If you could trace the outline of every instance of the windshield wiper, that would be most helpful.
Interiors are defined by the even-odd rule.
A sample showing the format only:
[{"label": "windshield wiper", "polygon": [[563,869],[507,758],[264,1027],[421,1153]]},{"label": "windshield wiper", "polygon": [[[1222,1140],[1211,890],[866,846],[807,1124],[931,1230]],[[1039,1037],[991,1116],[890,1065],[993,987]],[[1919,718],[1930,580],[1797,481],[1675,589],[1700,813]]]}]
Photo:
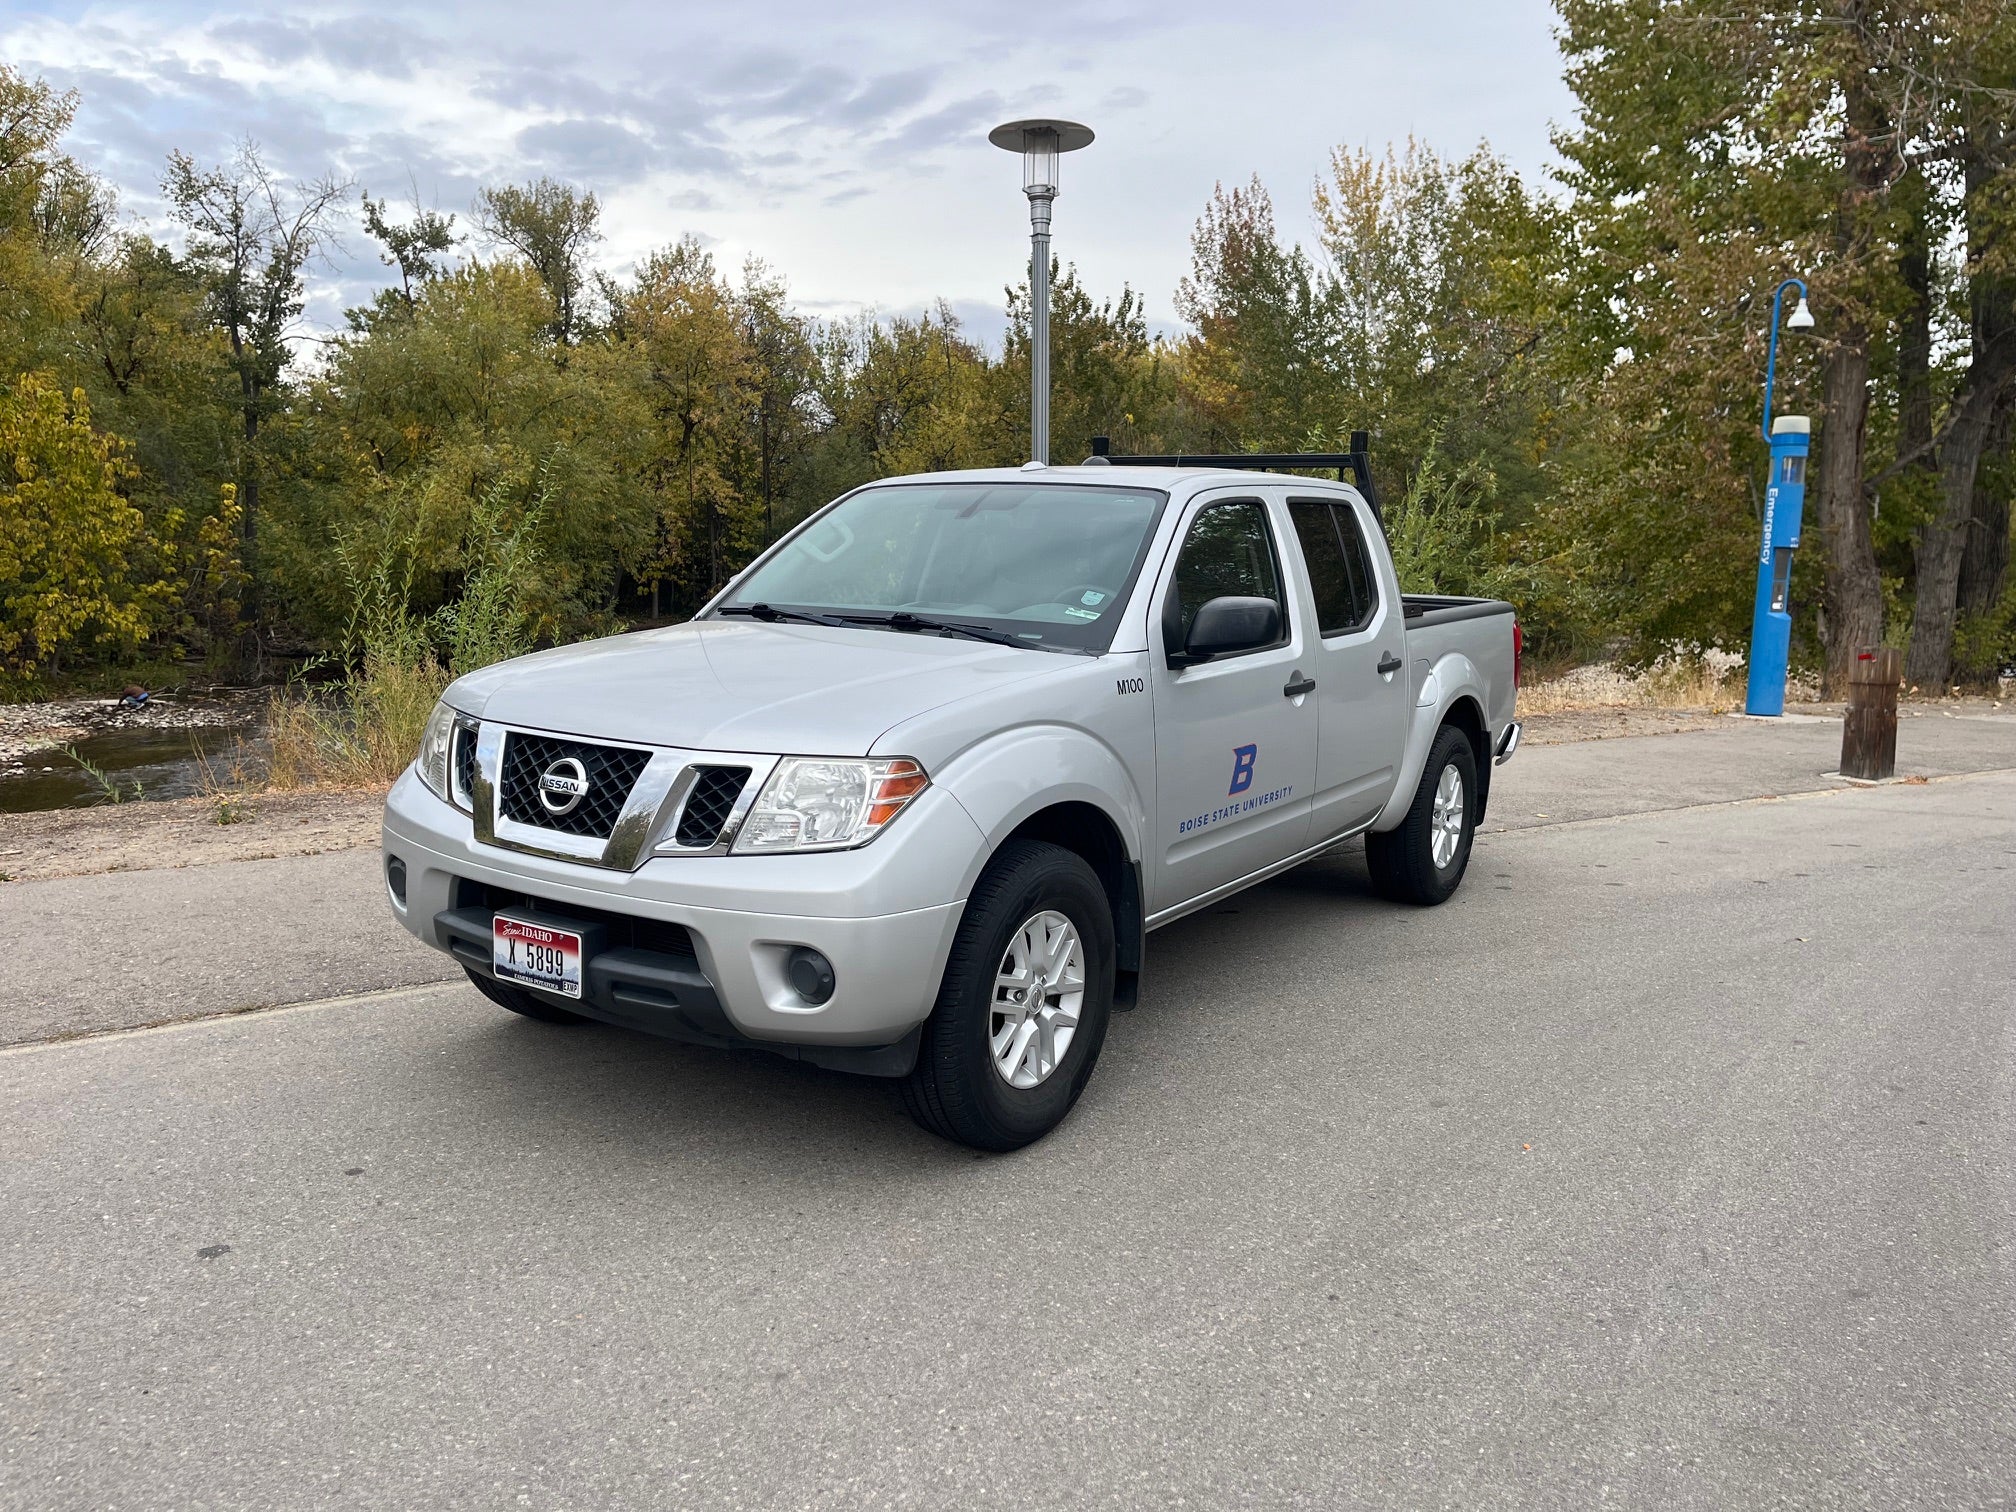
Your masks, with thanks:
[{"label": "windshield wiper", "polygon": [[1024,649],[1039,648],[1037,643],[1019,636],[982,626],[918,616],[908,611],[896,611],[885,615],[865,616],[849,616],[850,622],[883,626],[902,631],[936,631],[942,634],[955,634],[986,642]]},{"label": "windshield wiper", "polygon": [[782,621],[802,622],[846,628],[851,627],[853,621],[835,616],[794,609],[782,608],[760,603],[725,605],[714,612],[720,615],[748,616],[767,623]]}]

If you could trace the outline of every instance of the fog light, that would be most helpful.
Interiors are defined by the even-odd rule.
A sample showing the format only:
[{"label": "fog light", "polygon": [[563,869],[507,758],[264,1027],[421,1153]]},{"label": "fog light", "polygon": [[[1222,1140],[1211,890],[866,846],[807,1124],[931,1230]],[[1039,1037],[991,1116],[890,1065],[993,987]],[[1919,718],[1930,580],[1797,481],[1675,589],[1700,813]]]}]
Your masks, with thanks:
[{"label": "fog light", "polygon": [[407,900],[407,872],[405,864],[401,858],[392,856],[387,858],[386,865],[387,884],[393,898],[403,907]]},{"label": "fog light", "polygon": [[792,987],[801,998],[813,1004],[823,1004],[831,998],[836,988],[836,978],[831,964],[821,953],[808,947],[797,947],[792,950],[787,958],[786,973]]}]

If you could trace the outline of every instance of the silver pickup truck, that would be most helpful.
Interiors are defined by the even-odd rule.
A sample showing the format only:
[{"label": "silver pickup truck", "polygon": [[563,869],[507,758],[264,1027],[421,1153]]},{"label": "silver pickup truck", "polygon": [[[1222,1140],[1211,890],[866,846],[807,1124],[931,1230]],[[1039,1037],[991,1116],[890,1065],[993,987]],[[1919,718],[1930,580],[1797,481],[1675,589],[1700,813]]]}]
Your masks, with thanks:
[{"label": "silver pickup truck", "polygon": [[774,545],[689,623],[545,651],[464,676],[449,688],[386,807],[382,838],[389,903],[406,930],[462,962],[476,988],[507,1010],[555,1024],[599,1020],[709,1046],[765,1048],[834,1068],[901,1079],[907,1107],[926,1128],[981,1149],[1009,1150],[1041,1137],[1067,1114],[1092,1074],[1112,1010],[1133,1006],[1150,932],[1361,835],[1377,891],[1413,905],[1443,902],[1461,881],[1495,766],[1513,755],[1520,632],[1508,603],[1402,595],[1375,508],[1350,484],[1210,467],[1119,467],[1093,464],[896,477],[845,494]]}]

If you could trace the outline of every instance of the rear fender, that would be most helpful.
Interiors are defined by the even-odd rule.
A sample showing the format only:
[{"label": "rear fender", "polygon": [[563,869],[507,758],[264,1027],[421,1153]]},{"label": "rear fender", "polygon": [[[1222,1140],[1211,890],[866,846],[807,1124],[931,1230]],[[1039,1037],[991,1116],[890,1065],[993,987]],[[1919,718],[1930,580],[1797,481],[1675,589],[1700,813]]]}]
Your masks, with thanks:
[{"label": "rear fender", "polygon": [[[1406,749],[1395,786],[1387,804],[1370,828],[1376,831],[1390,831],[1402,824],[1411,805],[1436,734],[1460,701],[1467,699],[1475,706],[1481,723],[1489,703],[1485,679],[1470,657],[1461,652],[1448,652],[1438,659],[1416,685],[1415,702],[1410,713]],[[1489,783],[1489,751],[1480,758],[1480,782]]]}]

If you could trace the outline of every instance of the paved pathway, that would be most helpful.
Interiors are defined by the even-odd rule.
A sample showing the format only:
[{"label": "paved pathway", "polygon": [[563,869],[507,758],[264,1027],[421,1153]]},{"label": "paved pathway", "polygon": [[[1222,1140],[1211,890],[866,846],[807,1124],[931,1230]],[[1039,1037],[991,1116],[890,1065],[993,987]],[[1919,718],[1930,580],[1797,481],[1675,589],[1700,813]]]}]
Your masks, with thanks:
[{"label": "paved pathway", "polygon": [[[461,975],[446,959],[420,946],[393,923],[379,884],[377,851],[365,849],[301,857],[0,885],[0,958],[11,962],[14,988],[0,1004],[0,1045],[155,1023],[182,1017],[313,1000],[344,993],[454,979]],[[1498,773],[1486,829],[1496,831],[1771,795],[1839,790],[1844,784],[1825,775],[1838,759],[1839,722],[1806,718],[1774,724],[1732,719],[1724,729],[1527,748]],[[1905,721],[1899,771],[1934,775],[2016,767],[2016,716],[1957,718],[1935,715]]]},{"label": "paved pathway", "polygon": [[[981,1159],[916,1131],[885,1088],[774,1060],[511,1020],[460,987],[436,987],[0,1052],[0,1507],[983,1507],[2005,1507],[2016,1480],[2016,1042],[2016,773],[1804,798],[1571,822],[1483,836],[1464,892],[1431,912],[1377,903],[1351,854],[1310,867],[1158,936],[1143,1008],[1118,1020],[1088,1098],[1053,1138],[1015,1157]],[[1506,785],[1506,810],[1558,804]]]}]

